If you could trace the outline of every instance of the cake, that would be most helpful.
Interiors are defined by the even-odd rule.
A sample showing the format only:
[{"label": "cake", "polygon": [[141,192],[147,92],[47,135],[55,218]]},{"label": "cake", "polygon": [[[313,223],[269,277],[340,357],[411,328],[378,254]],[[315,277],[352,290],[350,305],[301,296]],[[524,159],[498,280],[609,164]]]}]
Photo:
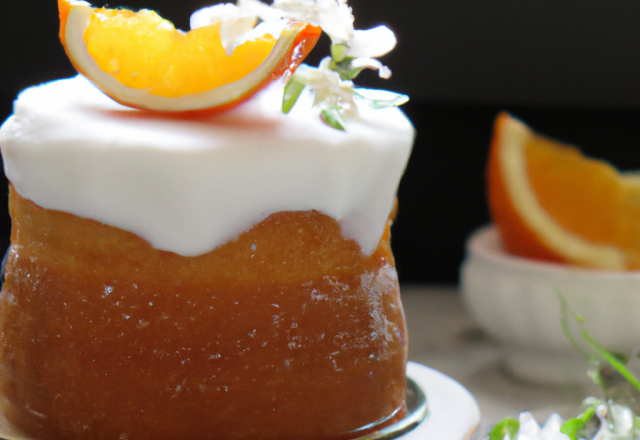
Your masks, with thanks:
[{"label": "cake", "polygon": [[81,76],[26,90],[16,101],[14,115],[3,125],[0,137],[6,173],[11,183],[12,244],[2,296],[2,387],[10,420],[35,438],[174,438],[184,432],[203,438],[333,438],[403,411],[406,334],[388,231],[399,179],[408,158],[414,133],[411,125],[398,109],[371,110],[342,133],[324,124],[301,102],[288,116],[280,113],[274,94],[282,93],[277,84],[239,108],[210,119],[188,120],[168,119],[124,108],[105,97]]},{"label": "cake", "polygon": [[288,115],[281,112],[284,82],[276,82],[237,108],[214,116],[167,114],[130,109],[112,101],[81,75],[27,89],[15,100],[14,113],[0,129],[0,145],[10,186],[11,244],[0,302],[0,378],[4,417],[21,436],[33,439],[171,439],[189,437],[207,439],[347,439],[361,436],[401,419],[405,412],[407,338],[389,232],[395,209],[395,193],[413,144],[414,128],[397,107],[375,109],[364,105],[339,131],[322,121],[311,93],[304,93]]}]

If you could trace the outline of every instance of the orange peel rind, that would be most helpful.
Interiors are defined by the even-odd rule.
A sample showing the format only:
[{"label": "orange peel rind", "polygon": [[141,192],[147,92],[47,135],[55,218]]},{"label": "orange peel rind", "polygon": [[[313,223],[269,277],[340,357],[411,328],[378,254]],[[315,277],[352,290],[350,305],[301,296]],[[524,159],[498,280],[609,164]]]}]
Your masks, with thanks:
[{"label": "orange peel rind", "polygon": [[[314,46],[321,32],[321,28],[306,23],[290,22],[279,37],[266,59],[247,75],[231,82],[197,93],[191,93],[175,96],[165,96],[154,94],[147,88],[136,88],[125,85],[111,74],[100,67],[87,48],[85,32],[96,9],[84,1],[70,0],[58,0],[61,23],[60,38],[70,60],[78,72],[84,75],[106,94],[119,103],[133,108],[167,112],[197,112],[218,113],[232,108],[248,99],[272,82],[286,74],[295,70]],[[120,44],[114,40],[113,45]]]}]

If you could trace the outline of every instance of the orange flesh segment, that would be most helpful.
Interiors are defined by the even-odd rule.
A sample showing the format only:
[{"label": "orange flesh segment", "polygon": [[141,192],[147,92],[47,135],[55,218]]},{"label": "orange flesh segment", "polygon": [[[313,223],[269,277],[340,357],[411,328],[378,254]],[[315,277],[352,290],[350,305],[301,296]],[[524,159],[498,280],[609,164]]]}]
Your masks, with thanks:
[{"label": "orange flesh segment", "polygon": [[[584,157],[577,148],[537,135],[525,126],[526,134],[515,138],[509,134],[515,124],[521,125],[505,113],[497,118],[487,171],[489,206],[493,220],[500,232],[506,249],[511,253],[529,258],[598,268],[640,270],[640,180],[630,175],[621,174],[612,166],[602,161]],[[520,174],[514,160],[504,159],[510,155],[521,159],[525,165]],[[592,254],[582,256],[575,248],[586,249]]]},{"label": "orange flesh segment", "polygon": [[202,92],[236,81],[254,71],[267,57],[277,41],[269,35],[245,43],[236,48],[232,55],[226,56],[220,37],[220,23],[199,28],[186,33],[176,30],[172,24],[152,11],[142,10],[137,13],[127,10],[101,8],[94,11],[84,35],[84,39],[89,53],[101,69],[110,74],[125,86],[140,89],[148,89],[151,94],[168,97],[174,97]]},{"label": "orange flesh segment", "polygon": [[602,244],[617,243],[618,239],[616,235],[620,201],[620,188],[614,169],[602,162],[584,157],[576,148],[558,144],[539,136],[535,136],[525,146],[527,170],[531,185],[540,203],[560,226],[593,242]]}]

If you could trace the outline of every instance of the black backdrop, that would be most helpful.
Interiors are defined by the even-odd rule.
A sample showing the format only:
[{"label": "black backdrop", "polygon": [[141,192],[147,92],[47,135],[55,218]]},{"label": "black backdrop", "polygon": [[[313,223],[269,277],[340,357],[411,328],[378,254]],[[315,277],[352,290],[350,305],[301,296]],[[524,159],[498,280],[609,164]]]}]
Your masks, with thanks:
[{"label": "black backdrop", "polygon": [[[484,166],[493,118],[500,109],[510,110],[535,128],[562,140],[580,145],[587,154],[607,159],[624,170],[640,168],[640,4],[637,0],[519,0],[397,0],[350,0],[359,29],[385,22],[397,32],[399,47],[383,60],[395,71],[392,79],[386,82],[365,74],[360,83],[407,93],[413,98],[404,108],[417,128],[418,136],[411,160],[399,191],[400,211],[392,234],[401,282],[455,283],[466,237],[474,229],[488,222],[484,191]],[[30,85],[74,74],[57,39],[57,6],[55,0],[1,1],[0,6],[0,119],[4,120],[11,112],[11,102],[19,90]],[[187,29],[190,12],[211,3],[201,0],[123,0],[112,6],[154,9],[183,29]],[[6,192],[0,192],[0,246],[8,244],[10,225],[6,207]],[[327,53],[322,46],[312,53],[311,64]]]}]

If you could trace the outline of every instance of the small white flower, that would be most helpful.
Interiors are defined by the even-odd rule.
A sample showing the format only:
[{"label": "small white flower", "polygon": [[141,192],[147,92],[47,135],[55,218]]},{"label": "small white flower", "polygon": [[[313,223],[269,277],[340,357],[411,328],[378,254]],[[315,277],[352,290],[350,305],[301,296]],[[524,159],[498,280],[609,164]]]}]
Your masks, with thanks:
[{"label": "small white flower", "polygon": [[595,412],[600,421],[600,426],[596,434],[592,440],[615,440],[616,436],[609,430],[609,424],[607,418],[607,413],[608,413],[606,405],[598,405]]},{"label": "small white flower", "polygon": [[197,29],[229,18],[233,18],[239,15],[239,11],[236,5],[228,3],[220,4],[203,8],[193,13],[190,18],[190,25],[191,29]]},{"label": "small white flower", "polygon": [[391,71],[388,67],[384,65],[379,61],[375,59],[371,58],[357,58],[352,61],[351,66],[354,68],[363,69],[368,68],[366,69],[378,70],[379,75],[381,78],[388,79],[391,77]]},{"label": "small white flower", "polygon": [[373,58],[382,56],[393,50],[397,42],[395,35],[388,27],[382,25],[368,30],[355,30],[353,36],[348,42],[348,49],[346,55],[352,57],[356,57]]},{"label": "small white flower", "polygon": [[540,436],[541,440],[569,440],[569,437],[567,435],[560,432],[560,428],[564,422],[558,413],[553,413],[547,420],[544,424],[540,432]]},{"label": "small white flower", "polygon": [[[238,0],[237,5],[226,3],[203,8],[195,12],[191,18],[191,30],[223,20],[222,38],[225,49],[229,54],[237,46],[243,34],[249,32],[255,25],[257,18],[266,23],[278,22],[284,19],[310,23],[320,26],[326,34],[330,37],[333,44],[342,44],[348,46],[347,56],[369,58],[382,56],[394,48],[396,43],[396,38],[392,31],[385,26],[380,26],[367,30],[354,30],[354,19],[351,9],[347,4],[346,0],[274,0],[271,6],[258,0]],[[248,37],[241,40],[246,41]]]},{"label": "small white flower", "polygon": [[295,73],[296,80],[308,87],[314,91],[314,104],[324,110],[332,108],[339,108],[341,111],[341,116],[352,117],[357,114],[357,106],[354,99],[353,88],[353,82],[342,80],[338,72],[329,68],[331,61],[331,57],[326,57],[321,62],[319,66],[315,68],[305,65],[301,65]]},{"label": "small white flower", "polygon": [[610,405],[610,420],[614,433],[623,438],[630,438],[632,434],[634,425],[634,412],[627,406],[615,403]]},{"label": "small white flower", "polygon": [[306,22],[313,23],[321,27],[324,32],[328,34],[334,44],[343,44],[348,42],[353,37],[354,29],[354,18],[350,7],[347,5],[346,0],[274,0],[273,7],[284,12],[285,17],[296,20]]},{"label": "small white flower", "polygon": [[273,22],[284,18],[283,12],[258,0],[237,0],[238,7],[247,14],[253,14],[265,22]]},{"label": "small white flower", "polygon": [[191,29],[195,29],[213,24],[222,21],[220,33],[222,44],[227,55],[230,56],[238,45],[241,44],[240,40],[246,41],[244,37],[252,31],[256,25],[257,21],[257,16],[245,13],[242,9],[233,4],[225,3],[227,4],[219,4],[196,11],[190,18],[190,25]]},{"label": "small white flower", "polygon": [[330,37],[335,44],[344,44],[351,40],[354,35],[353,16],[345,0],[275,0],[270,6],[258,0],[238,0],[237,5],[229,4],[216,5],[211,7],[207,7],[197,11],[191,16],[191,25],[192,29],[210,24],[216,21],[250,17],[257,18],[268,23],[285,19],[315,24],[321,27]]},{"label": "small white flower", "polygon": [[540,427],[533,416],[530,412],[524,412],[519,415],[520,426],[517,439],[522,440],[535,440],[539,439],[540,431]]},{"label": "small white flower", "polygon": [[515,439],[518,440],[570,440],[568,436],[560,432],[560,429],[563,423],[563,419],[556,413],[553,413],[547,420],[541,428],[530,412],[522,412],[519,417],[520,427]]},{"label": "small white flower", "polygon": [[408,99],[405,95],[366,89],[355,89],[351,80],[363,69],[377,70],[381,78],[388,78],[392,75],[390,69],[374,58],[384,55],[396,46],[395,34],[384,25],[367,30],[355,30],[352,11],[345,0],[273,0],[272,4],[268,5],[259,0],[237,0],[237,4],[222,4],[197,10],[191,17],[191,28],[194,29],[222,21],[221,30],[221,40],[227,55],[231,55],[236,47],[247,41],[253,40],[268,33],[277,39],[290,20],[318,25],[331,38],[333,58],[327,56],[317,68],[300,65],[291,79],[295,84],[286,91],[282,111],[289,112],[303,88],[307,87],[314,92],[314,105],[321,109],[323,117],[328,124],[336,128],[344,129],[343,120],[357,116],[357,101],[378,108],[400,105]]}]

